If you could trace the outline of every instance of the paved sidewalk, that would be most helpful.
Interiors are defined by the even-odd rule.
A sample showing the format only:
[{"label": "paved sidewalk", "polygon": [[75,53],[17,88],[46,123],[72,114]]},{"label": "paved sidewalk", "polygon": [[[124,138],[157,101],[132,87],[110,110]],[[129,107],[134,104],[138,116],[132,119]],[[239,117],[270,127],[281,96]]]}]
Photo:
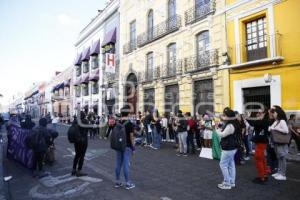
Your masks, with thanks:
[{"label": "paved sidewalk", "polygon": [[176,157],[173,146],[164,144],[161,150],[157,151],[146,148],[137,148],[137,153],[133,158],[131,164],[131,175],[132,179],[136,184],[136,188],[129,191],[122,189],[114,189],[114,171],[115,153],[109,147],[108,141],[98,140],[90,140],[89,146],[84,167],[89,177],[79,179],[70,176],[73,154],[73,149],[72,145],[68,143],[65,132],[60,134],[56,142],[56,151],[57,161],[54,166],[45,168],[51,172],[51,177],[41,180],[33,179],[29,171],[12,161],[7,161],[7,167],[14,177],[10,186],[13,198],[17,200],[42,199],[66,199],[113,200],[158,200],[162,199],[169,200],[188,200],[211,199],[221,200],[226,199],[234,200],[249,199],[263,200],[267,199],[290,200],[300,199],[300,193],[299,189],[300,181],[300,177],[299,164],[292,162],[288,163],[288,181],[282,182],[278,182],[271,178],[267,185],[255,185],[251,181],[255,176],[255,168],[252,160],[245,165],[237,167],[237,188],[227,191],[221,191],[216,186],[222,179],[218,161],[213,160],[201,159],[196,155],[187,157]]},{"label": "paved sidewalk", "polygon": [[4,183],[4,178],[6,170],[5,166],[6,144],[6,131],[4,125],[1,130],[1,127],[0,130],[0,200],[4,200],[9,199],[8,192],[8,185],[5,181]]}]

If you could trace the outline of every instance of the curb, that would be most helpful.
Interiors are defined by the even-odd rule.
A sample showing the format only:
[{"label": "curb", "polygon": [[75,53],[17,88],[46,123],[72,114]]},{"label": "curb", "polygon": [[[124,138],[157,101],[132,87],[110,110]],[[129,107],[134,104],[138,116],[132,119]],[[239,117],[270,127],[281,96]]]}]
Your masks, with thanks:
[{"label": "curb", "polygon": [[0,134],[0,200],[6,200],[7,195],[5,191],[7,191],[7,186],[5,182],[4,181],[4,142],[2,136],[2,131]]}]

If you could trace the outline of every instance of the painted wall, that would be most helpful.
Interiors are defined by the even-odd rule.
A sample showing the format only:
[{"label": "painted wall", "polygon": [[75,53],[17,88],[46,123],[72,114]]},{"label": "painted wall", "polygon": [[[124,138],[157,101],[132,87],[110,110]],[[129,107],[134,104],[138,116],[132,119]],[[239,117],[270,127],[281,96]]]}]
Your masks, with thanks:
[{"label": "painted wall", "polygon": [[[242,67],[230,70],[230,100],[232,108],[235,104],[234,81],[262,77],[267,73],[271,74],[273,76],[279,76],[281,83],[280,89],[281,91],[281,106],[288,111],[300,111],[300,93],[298,92],[300,71],[300,51],[297,50],[300,44],[300,40],[298,38],[300,34],[300,26],[295,24],[300,17],[299,8],[300,10],[300,1],[289,0],[285,1],[264,1],[257,0],[242,5],[230,11],[227,16],[227,30],[229,51],[231,56],[232,64],[236,64],[236,45],[242,42],[242,37],[236,37],[236,31],[239,31],[240,35],[244,33],[242,21],[246,19],[253,19],[261,14],[265,14],[267,18],[267,26],[268,33],[273,30],[278,36],[275,44],[276,52],[276,56],[282,56],[284,61],[254,65],[246,67]],[[268,52],[271,47],[268,41]],[[267,57],[272,58],[269,53]],[[273,25],[269,23],[273,21]],[[241,38],[238,42],[237,38]],[[237,23],[239,27],[236,27]]]}]

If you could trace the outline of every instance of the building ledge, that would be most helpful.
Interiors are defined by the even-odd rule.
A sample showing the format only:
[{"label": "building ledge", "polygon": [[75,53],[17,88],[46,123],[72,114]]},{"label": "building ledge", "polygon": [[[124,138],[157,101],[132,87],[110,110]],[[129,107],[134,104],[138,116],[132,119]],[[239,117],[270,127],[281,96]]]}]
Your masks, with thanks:
[{"label": "building ledge", "polygon": [[284,57],[280,56],[276,56],[278,57],[268,58],[263,59],[247,62],[238,64],[230,65],[221,66],[220,69],[232,69],[245,67],[258,65],[263,64],[271,63],[276,62],[280,62],[284,60]]}]

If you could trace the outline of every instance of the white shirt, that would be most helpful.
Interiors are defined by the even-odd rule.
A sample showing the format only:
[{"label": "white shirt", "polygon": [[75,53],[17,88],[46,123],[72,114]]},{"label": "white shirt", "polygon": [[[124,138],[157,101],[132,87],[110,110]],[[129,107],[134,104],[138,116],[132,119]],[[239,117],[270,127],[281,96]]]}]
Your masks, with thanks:
[{"label": "white shirt", "polygon": [[55,117],[52,121],[53,124],[54,122],[54,124],[59,122],[60,120],[60,118],[59,117]]},{"label": "white shirt", "polygon": [[162,126],[165,128],[169,127],[168,126],[168,119],[166,118],[162,118],[161,123],[162,121]]},{"label": "white shirt", "polygon": [[282,133],[286,133],[287,134],[289,133],[289,129],[287,124],[285,120],[280,120],[278,123],[277,119],[269,128],[269,131],[274,130],[276,130]]}]

